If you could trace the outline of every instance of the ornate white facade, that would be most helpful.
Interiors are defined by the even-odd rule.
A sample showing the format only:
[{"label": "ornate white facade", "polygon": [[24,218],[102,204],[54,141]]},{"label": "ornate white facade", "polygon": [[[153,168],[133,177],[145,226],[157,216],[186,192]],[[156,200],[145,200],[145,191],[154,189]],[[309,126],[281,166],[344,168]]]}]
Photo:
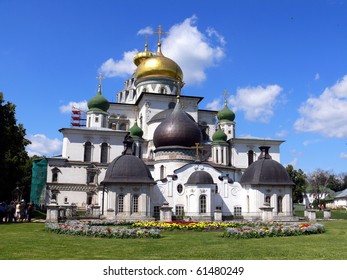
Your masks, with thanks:
[{"label": "ornate white facade", "polygon": [[[109,102],[103,98],[100,84],[97,95],[89,101],[85,127],[72,127],[59,129],[63,136],[62,156],[48,159],[46,191],[46,205],[55,199],[59,205],[69,205],[74,204],[81,208],[89,204],[100,205],[102,215],[112,218],[123,219],[140,219],[159,218],[160,209],[164,204],[172,208],[172,215],[177,218],[214,220],[216,213],[221,213],[224,218],[240,217],[249,218],[261,218],[264,202],[269,202],[274,218],[288,217],[292,216],[291,186],[282,184],[260,185],[240,185],[240,179],[245,171],[260,155],[259,146],[268,146],[273,160],[280,162],[280,145],[285,141],[279,140],[272,140],[237,138],[233,112],[226,107],[220,111],[199,109],[199,104],[203,97],[180,95],[183,74],[172,67],[174,64],[162,55],[160,48],[156,54],[147,52],[139,53],[136,61],[138,68],[133,77],[126,81],[124,89],[118,93],[115,102]],[[143,184],[139,182],[103,183],[107,169],[113,160],[122,155],[124,148],[123,141],[129,133],[133,141],[132,153],[145,163],[153,179],[153,184]],[[159,125],[169,118],[174,110],[180,110],[186,114],[201,132],[201,139],[196,143],[174,145],[175,138],[185,131],[185,123],[176,135],[164,136],[174,138],[169,145],[156,146],[154,136]],[[142,65],[148,60],[161,60],[153,69]]]}]

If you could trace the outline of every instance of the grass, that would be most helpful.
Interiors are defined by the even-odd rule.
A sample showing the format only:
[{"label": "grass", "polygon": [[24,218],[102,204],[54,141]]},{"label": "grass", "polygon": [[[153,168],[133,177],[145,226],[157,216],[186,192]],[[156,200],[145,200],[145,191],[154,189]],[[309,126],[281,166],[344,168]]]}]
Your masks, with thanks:
[{"label": "grass", "polygon": [[0,259],[5,260],[115,260],[201,260],[295,260],[347,260],[347,220],[332,220],[322,222],[326,228],[326,233],[317,235],[238,240],[222,238],[222,232],[163,231],[161,239],[106,239],[77,236],[62,235],[46,232],[42,223],[0,224]]}]

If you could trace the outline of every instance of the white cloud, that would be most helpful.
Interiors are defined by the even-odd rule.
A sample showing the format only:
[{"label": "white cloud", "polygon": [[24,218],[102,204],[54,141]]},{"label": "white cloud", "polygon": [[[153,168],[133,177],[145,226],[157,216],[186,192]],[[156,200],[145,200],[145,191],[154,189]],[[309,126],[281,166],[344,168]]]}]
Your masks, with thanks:
[{"label": "white cloud", "polygon": [[342,138],[347,137],[347,74],[341,80],[337,81],[334,85],[329,88],[326,88],[320,96],[308,98],[305,103],[300,106],[299,110],[300,118],[296,120],[294,127],[297,131],[308,132],[314,132],[322,135],[328,137]]},{"label": "white cloud", "polygon": [[340,156],[341,159],[347,159],[347,153],[341,153]]},{"label": "white cloud", "polygon": [[[213,67],[225,56],[224,47],[226,43],[224,37],[211,27],[206,30],[206,32],[201,32],[196,25],[197,17],[193,16],[186,19],[181,23],[173,25],[162,40],[162,51],[165,56],[175,60],[182,69],[184,76],[184,82],[187,84],[198,84],[202,82],[206,79],[206,69]],[[125,52],[120,60],[116,60],[110,58],[102,64],[99,70],[105,77],[123,77],[132,75],[135,69],[133,58],[138,51],[134,50]],[[154,30],[150,27],[146,27],[138,31],[138,35],[152,34]]]},{"label": "white cloud", "polygon": [[304,146],[308,146],[314,144],[316,144],[322,142],[322,139],[309,139],[311,140],[306,140],[302,143]]},{"label": "white cloud", "polygon": [[34,135],[29,135],[27,139],[31,141],[31,144],[26,147],[29,156],[35,156],[33,155],[42,156],[49,156],[56,155],[61,153],[62,143],[63,142],[56,138],[50,139],[44,135],[42,134],[36,134]]},{"label": "white cloud", "polygon": [[288,131],[286,130],[280,130],[282,131],[278,131],[276,134],[277,137],[282,137],[283,138],[287,136],[288,135]]},{"label": "white cloud", "polygon": [[317,73],[316,72],[314,80],[319,80],[320,79],[320,75],[321,74]]},{"label": "white cloud", "polygon": [[[211,67],[215,66],[217,62],[221,60],[225,55],[223,47],[225,43],[224,37],[223,39],[223,45],[220,40],[221,36],[215,30],[211,34],[211,28],[206,31],[207,35],[198,30],[196,25],[197,17],[193,16],[186,19],[181,23],[175,25],[170,28],[169,33],[163,40],[162,45],[163,54],[177,62],[182,69],[184,76],[184,81],[188,84],[198,84],[202,82],[206,79],[206,70]],[[212,34],[218,39],[215,42],[213,41]]]},{"label": "white cloud", "polygon": [[224,36],[223,36],[217,32],[214,28],[210,27],[206,29],[206,31],[209,37],[211,37],[215,36],[218,40],[223,47],[226,43]]},{"label": "white cloud", "polygon": [[154,31],[153,28],[148,26],[149,27],[146,27],[142,29],[140,29],[137,33],[137,35],[149,35],[153,34]]},{"label": "white cloud", "polygon": [[220,110],[223,108],[223,100],[220,98],[216,99],[215,99],[211,102],[207,104],[206,105],[206,109],[219,111]]},{"label": "white cloud", "polygon": [[229,101],[232,106],[234,111],[244,111],[246,120],[254,121],[258,121],[266,123],[270,120],[273,115],[273,110],[275,105],[282,90],[281,86],[275,85],[269,85],[267,86],[260,86],[254,87],[238,88],[236,95],[230,97]]},{"label": "white cloud", "polygon": [[125,52],[123,53],[123,57],[122,59],[117,61],[112,58],[110,58],[102,64],[98,71],[104,75],[106,77],[124,77],[132,75],[135,69],[135,64],[133,63],[133,59],[134,55],[138,52],[136,49],[131,51]]},{"label": "white cloud", "polygon": [[67,104],[59,107],[61,113],[66,114],[71,114],[72,107],[73,108],[77,108],[83,111],[87,111],[88,107],[87,105],[87,101],[83,101],[77,102],[72,101]]}]

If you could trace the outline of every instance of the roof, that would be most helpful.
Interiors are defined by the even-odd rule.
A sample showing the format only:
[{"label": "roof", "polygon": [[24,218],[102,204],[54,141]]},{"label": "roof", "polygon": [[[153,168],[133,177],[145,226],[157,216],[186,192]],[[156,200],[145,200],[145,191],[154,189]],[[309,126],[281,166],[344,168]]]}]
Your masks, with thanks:
[{"label": "roof", "polygon": [[212,177],[208,172],[204,171],[196,171],[192,173],[188,179],[188,180],[186,184],[194,184],[192,185],[201,184],[214,184],[213,178]]},{"label": "roof", "polygon": [[285,185],[290,186],[294,185],[288,173],[284,167],[279,163],[271,158],[268,152],[269,147],[263,146],[259,148],[262,152],[257,161],[253,162],[246,170],[239,182],[243,185],[256,185],[279,186],[283,186]]},{"label": "roof", "polygon": [[342,198],[347,197],[347,189],[344,190],[338,193],[335,197],[336,198]]},{"label": "roof", "polygon": [[132,148],[133,141],[128,139],[124,140],[125,149],[122,155],[117,157],[111,162],[106,171],[105,177],[101,184],[108,185],[106,184],[121,183],[130,183],[151,184],[155,184],[154,180],[147,165],[139,158],[133,155],[132,154]]}]

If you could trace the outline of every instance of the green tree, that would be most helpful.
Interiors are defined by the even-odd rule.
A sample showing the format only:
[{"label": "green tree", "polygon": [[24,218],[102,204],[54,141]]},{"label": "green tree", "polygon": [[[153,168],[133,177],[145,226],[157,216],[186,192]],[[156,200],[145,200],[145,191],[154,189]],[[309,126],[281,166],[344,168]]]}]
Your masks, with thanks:
[{"label": "green tree", "polygon": [[295,185],[293,189],[293,195],[292,193],[294,203],[301,203],[303,200],[303,195],[305,191],[306,179],[306,175],[301,169],[297,170],[296,171],[292,165],[288,165],[286,168],[287,171],[291,179]]},{"label": "green tree", "polygon": [[18,186],[23,193],[23,194],[30,193],[26,190],[30,187],[30,181],[28,185],[30,173],[28,175],[28,167],[30,160],[26,151],[25,148],[31,142],[25,138],[26,132],[22,124],[18,124],[15,115],[15,105],[9,102],[5,102],[3,93],[0,92],[0,201],[12,199],[12,191]]}]

